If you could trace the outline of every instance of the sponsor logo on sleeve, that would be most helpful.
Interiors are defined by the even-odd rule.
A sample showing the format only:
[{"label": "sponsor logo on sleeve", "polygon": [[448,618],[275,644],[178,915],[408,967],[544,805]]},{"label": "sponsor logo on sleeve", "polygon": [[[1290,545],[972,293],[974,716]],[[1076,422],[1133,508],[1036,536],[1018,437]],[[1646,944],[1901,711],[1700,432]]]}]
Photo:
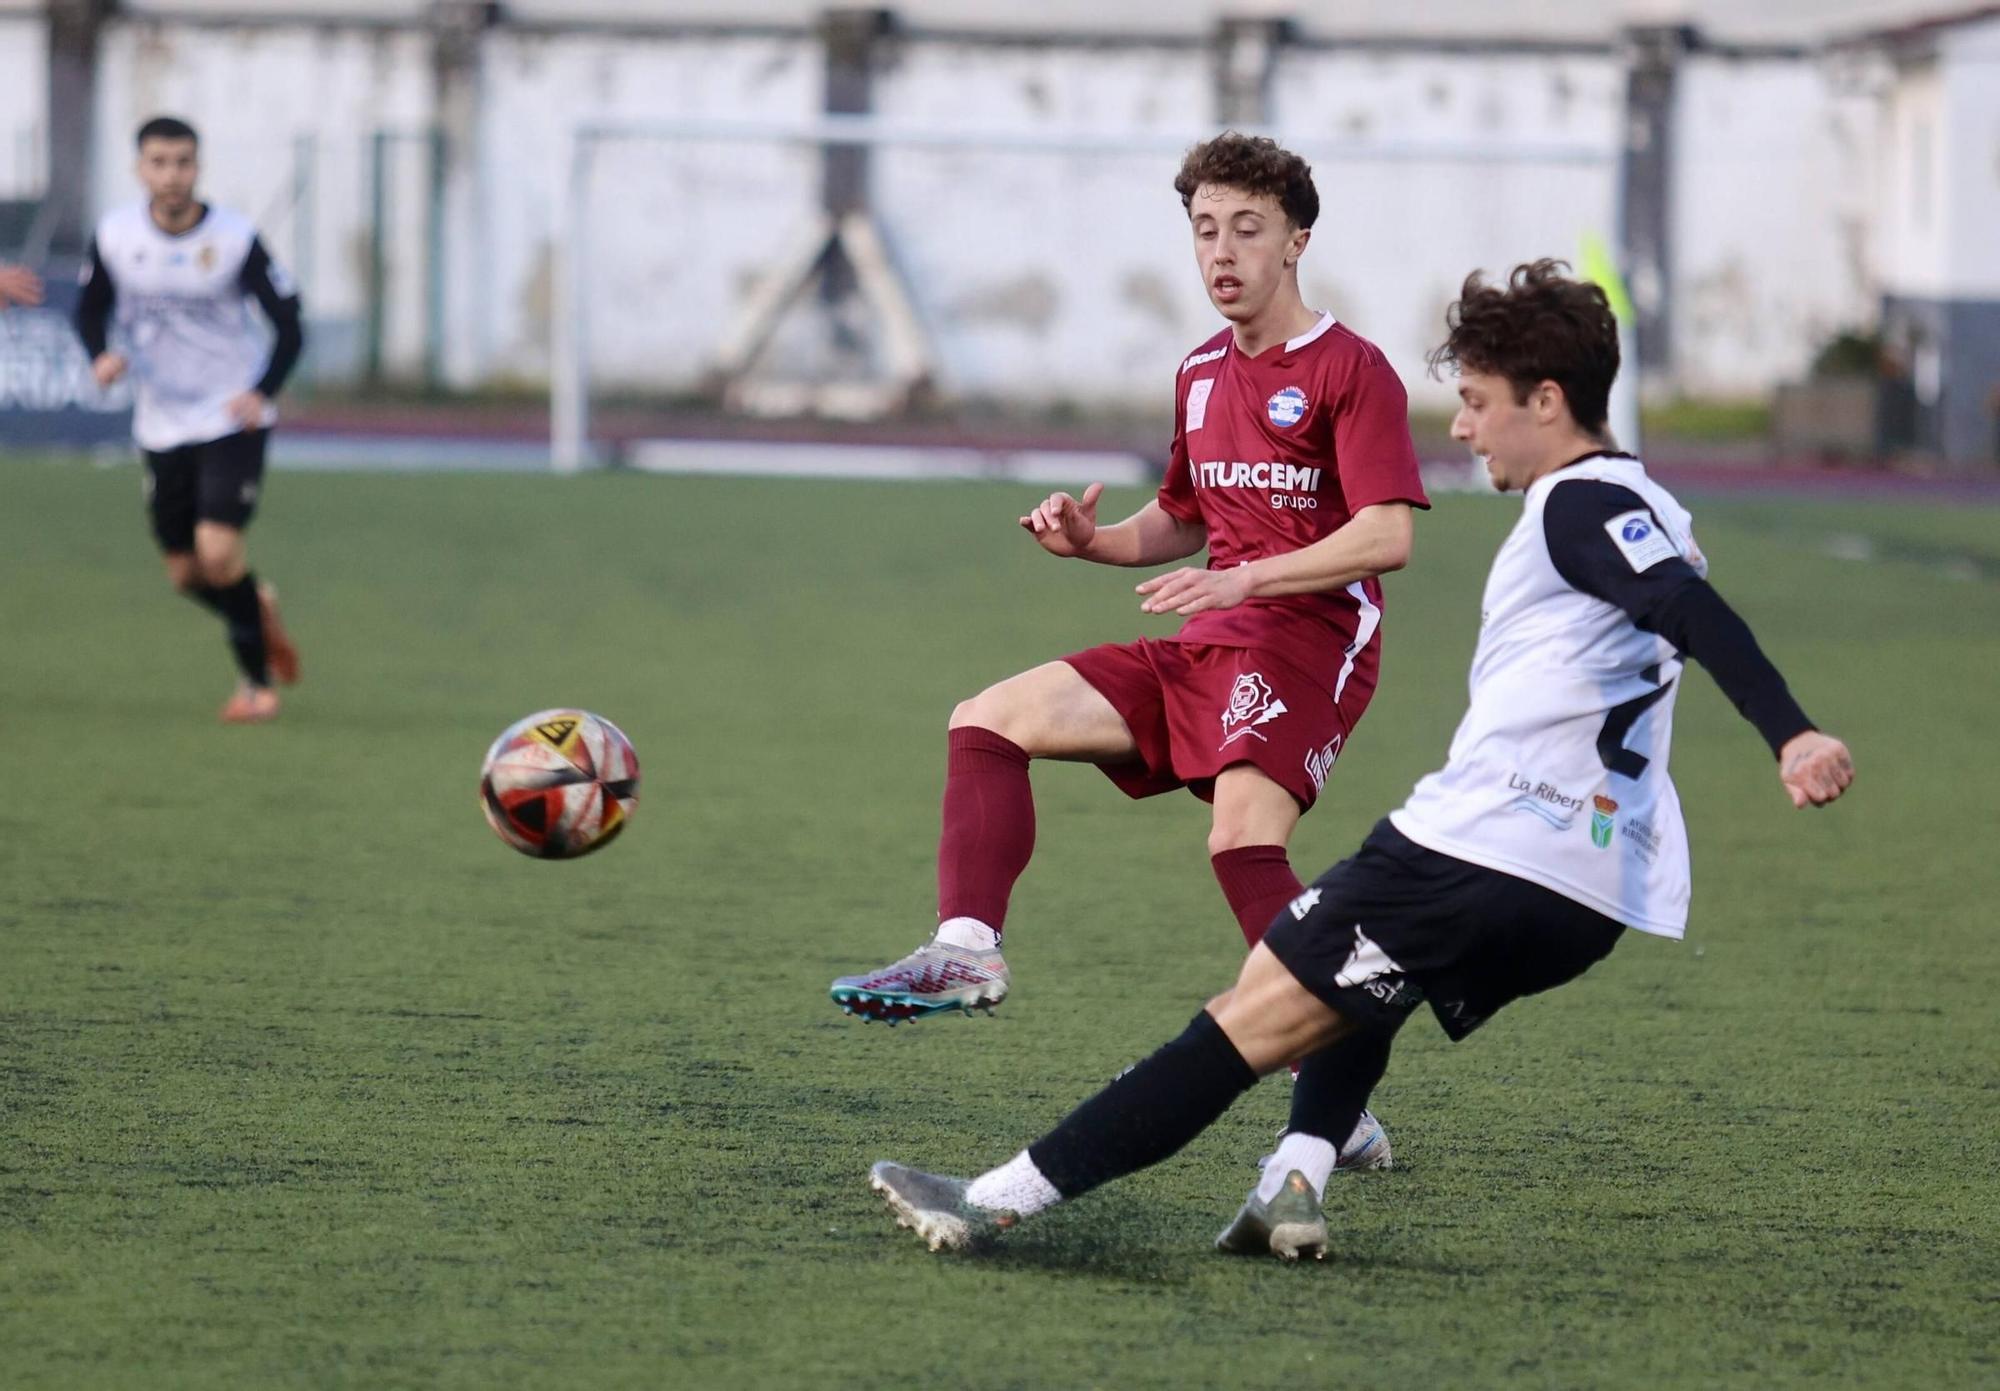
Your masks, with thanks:
[{"label": "sponsor logo on sleeve", "polygon": [[1191,383],[1187,391],[1184,432],[1191,433],[1202,428],[1205,421],[1205,412],[1215,378],[1202,378]]},{"label": "sponsor logo on sleeve", "polygon": [[1605,530],[1635,572],[1642,572],[1663,561],[1677,557],[1680,553],[1672,540],[1656,522],[1648,510],[1639,509],[1624,513],[1605,523]]},{"label": "sponsor logo on sleeve", "polygon": [[1274,394],[1267,400],[1267,416],[1273,424],[1282,429],[1296,425],[1304,416],[1307,409],[1308,399],[1302,389],[1289,385]]},{"label": "sponsor logo on sleeve", "polygon": [[1226,346],[1203,353],[1194,354],[1185,359],[1180,368],[1180,373],[1184,374],[1193,368],[1220,359],[1225,356],[1228,350]]},{"label": "sponsor logo on sleeve", "polygon": [[1225,748],[1239,738],[1250,736],[1268,742],[1267,737],[1256,732],[1256,728],[1287,713],[1287,706],[1272,691],[1260,672],[1238,674],[1230,695],[1228,705],[1221,717],[1224,736],[1220,748]]}]

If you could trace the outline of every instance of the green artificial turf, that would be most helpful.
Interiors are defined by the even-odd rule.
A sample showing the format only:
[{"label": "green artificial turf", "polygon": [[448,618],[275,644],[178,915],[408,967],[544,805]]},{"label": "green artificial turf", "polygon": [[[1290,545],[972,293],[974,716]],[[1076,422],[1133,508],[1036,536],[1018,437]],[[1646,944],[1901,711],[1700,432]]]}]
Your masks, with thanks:
[{"label": "green artificial turf", "polygon": [[[963,1172],[999,1162],[1183,1022],[1232,977],[1242,946],[1207,868],[1204,808],[1184,795],[1131,804],[1088,767],[1038,768],[1039,849],[1008,920],[1015,993],[996,1018],[865,1028],[828,1005],[828,979],[900,955],[927,935],[945,716],[982,684],[1073,648],[1168,626],[1137,613],[1130,574],[1046,559],[1012,524],[1032,487],[593,477],[276,475],[252,557],[281,586],[307,671],[276,726],[223,729],[213,716],[231,681],[219,626],[161,583],[131,470],[12,460],[0,528],[0,1380],[13,1387],[1122,1386],[1990,1386],[2000,1381],[2000,1067],[1995,1066],[1999,597],[1993,510],[1690,499],[1718,584],[1749,618],[1815,718],[1853,742],[1861,780],[1837,809],[1792,813],[1761,742],[1699,673],[1680,702],[1674,763],[1694,840],[1695,914],[1685,945],[1635,937],[1576,986],[1513,1007],[1463,1046],[1415,1020],[1377,1097],[1399,1168],[1333,1184],[1334,1256],[1314,1269],[1224,1259],[1209,1252],[1286,1112],[1286,1083],[1268,1081],[1174,1161],[1035,1221],[986,1258],[935,1257],[891,1224],[864,1182],[878,1156]],[[1346,852],[1442,755],[1460,711],[1485,567],[1517,504],[1452,497],[1421,521],[1414,567],[1390,580],[1383,689],[1295,846],[1307,878]],[[474,798],[479,755],[511,719],[563,702],[601,710],[633,736],[645,773],[632,830],[601,856],[565,865],[522,859],[490,835]]]}]

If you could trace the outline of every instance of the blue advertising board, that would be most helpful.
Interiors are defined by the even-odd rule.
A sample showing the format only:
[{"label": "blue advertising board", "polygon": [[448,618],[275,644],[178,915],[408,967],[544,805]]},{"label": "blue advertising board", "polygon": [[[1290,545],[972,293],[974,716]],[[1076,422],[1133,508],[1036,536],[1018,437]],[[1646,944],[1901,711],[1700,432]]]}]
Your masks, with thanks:
[{"label": "blue advertising board", "polygon": [[124,380],[107,390],[98,388],[92,376],[89,361],[71,322],[79,291],[74,265],[44,265],[45,301],[39,308],[12,307],[0,311],[0,445],[89,446],[130,440],[132,402],[129,385]]}]

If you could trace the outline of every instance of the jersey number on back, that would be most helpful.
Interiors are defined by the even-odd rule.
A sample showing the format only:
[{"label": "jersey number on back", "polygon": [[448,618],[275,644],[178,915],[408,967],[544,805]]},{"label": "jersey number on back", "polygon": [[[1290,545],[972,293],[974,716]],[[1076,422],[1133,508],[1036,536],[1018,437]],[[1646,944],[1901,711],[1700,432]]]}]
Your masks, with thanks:
[{"label": "jersey number on back", "polygon": [[[1625,739],[1642,714],[1666,695],[1673,682],[1669,680],[1654,689],[1611,708],[1607,713],[1595,745],[1601,761],[1610,772],[1635,780],[1644,773],[1650,762],[1648,757],[1624,746]],[[1648,682],[1660,682],[1660,671],[1658,664],[1646,668],[1640,675]]]}]

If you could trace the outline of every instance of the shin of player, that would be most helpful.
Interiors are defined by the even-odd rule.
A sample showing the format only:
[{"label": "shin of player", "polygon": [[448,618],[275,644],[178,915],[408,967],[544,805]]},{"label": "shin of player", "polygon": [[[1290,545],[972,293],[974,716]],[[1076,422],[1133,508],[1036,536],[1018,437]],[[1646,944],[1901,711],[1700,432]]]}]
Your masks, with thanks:
[{"label": "shin of player", "polygon": [[895,1020],[998,1003],[1011,984],[999,947],[1011,892],[1033,853],[1036,825],[1028,768],[1034,759],[1094,762],[1132,798],[1185,788],[1212,805],[1207,847],[1218,883],[1249,942],[1301,888],[1286,851],[1300,816],[1314,804],[1377,686],[1383,597],[1378,577],[1408,562],[1414,508],[1425,506],[1401,383],[1376,346],[1302,301],[1298,269],[1320,207],[1308,166],[1269,140],[1230,133],[1192,149],[1177,176],[1202,285],[1226,326],[1181,362],[1175,375],[1175,433],[1167,474],[1154,499],[1119,523],[1098,524],[1101,485],[1048,496],[1018,521],[1050,555],[1124,567],[1155,567],[1208,551],[1208,565],[1161,573],[1136,585],[1141,612],[1183,619],[1173,636],[1092,647],[1001,681],[956,706],[950,720],[938,863],[938,928],[934,941],[884,969],[835,981],[833,999],[862,1017]]},{"label": "shin of player", "polygon": [[1037,1210],[1171,1155],[1285,1058],[1309,1055],[1280,1152],[1216,1244],[1226,1252],[1322,1255],[1328,1240],[1320,1202],[1334,1146],[1387,1066],[1390,1039],[1426,1003],[1450,1039],[1461,1041],[1506,1004],[1578,978],[1631,931],[1678,940],[1684,934],[1692,890],[1686,832],[1668,766],[1673,708],[1687,656],[1701,663],[1773,752],[1780,784],[1795,809],[1839,799],[1854,778],[1846,745],[1814,728],[1744,622],[1713,589],[1686,510],[1604,434],[1606,398],[1618,365],[1616,325],[1602,292],[1541,261],[1518,268],[1504,287],[1468,278],[1434,363],[1457,367],[1461,405],[1453,431],[1482,457],[1500,490],[1523,494],[1523,514],[1496,557],[1485,589],[1469,705],[1444,766],[1277,917],[1231,991],[1215,999],[1182,1036],[1132,1069],[1009,1162],[973,1181],[949,1180],[884,1162],[871,1177],[901,1219],[939,1247],[976,1245]]},{"label": "shin of player", "polygon": [[[243,534],[259,501],[275,398],[298,359],[304,343],[298,294],[245,217],[197,199],[198,145],[195,130],[173,117],[149,120],[138,132],[138,175],[147,196],[102,218],[91,243],[76,324],[102,388],[129,376],[134,384],[134,436],[144,456],[147,504],[170,584],[222,619],[241,679],[220,715],[230,723],[266,722],[279,711],[272,681],[296,682],[300,661],[279,617],[275,592],[249,569]],[[252,316],[253,301],[270,323],[271,335]]]}]

